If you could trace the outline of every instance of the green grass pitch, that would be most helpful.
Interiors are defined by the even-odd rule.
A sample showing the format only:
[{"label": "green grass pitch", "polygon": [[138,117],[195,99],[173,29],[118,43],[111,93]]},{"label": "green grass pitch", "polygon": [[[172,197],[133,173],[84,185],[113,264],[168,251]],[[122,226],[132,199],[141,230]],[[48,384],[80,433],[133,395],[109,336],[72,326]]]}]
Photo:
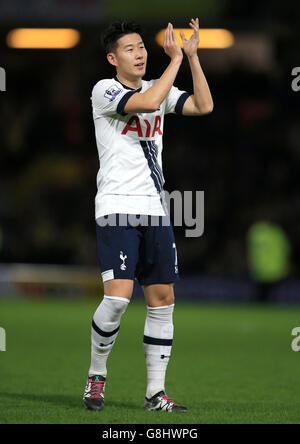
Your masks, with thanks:
[{"label": "green grass pitch", "polygon": [[291,350],[291,330],[300,325],[300,309],[296,307],[285,308],[272,306],[268,307],[237,305],[184,304],[178,301],[175,306],[174,318],[175,330],[172,356],[167,372],[166,391],[174,400],[190,408],[189,413],[146,412],[141,409],[145,393],[146,372],[142,341],[146,307],[140,302],[132,301],[123,317],[117,342],[109,358],[105,409],[101,412],[90,412],[83,407],[82,398],[90,357],[90,321],[99,301],[0,301],[0,326],[5,328],[7,339],[7,352],[0,352],[0,423],[87,424],[181,424],[258,423],[300,423],[300,401],[299,378],[300,354]]}]

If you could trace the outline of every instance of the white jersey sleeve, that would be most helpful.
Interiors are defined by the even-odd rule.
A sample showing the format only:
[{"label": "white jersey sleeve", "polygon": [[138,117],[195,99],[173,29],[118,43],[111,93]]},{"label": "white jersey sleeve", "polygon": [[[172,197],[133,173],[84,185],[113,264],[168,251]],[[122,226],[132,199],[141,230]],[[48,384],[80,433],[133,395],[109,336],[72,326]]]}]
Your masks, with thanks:
[{"label": "white jersey sleeve", "polygon": [[191,94],[185,91],[181,90],[174,86],[173,85],[165,100],[166,101],[165,110],[165,114],[174,113],[178,114],[182,114],[182,110],[185,102],[187,99]]},{"label": "white jersey sleeve", "polygon": [[98,82],[93,89],[91,99],[92,101],[94,118],[98,118],[101,116],[110,116],[118,114],[122,116],[125,116],[124,108],[127,102],[132,95],[141,90],[141,88],[136,90],[129,90],[124,88],[117,82],[113,79],[105,79]]}]

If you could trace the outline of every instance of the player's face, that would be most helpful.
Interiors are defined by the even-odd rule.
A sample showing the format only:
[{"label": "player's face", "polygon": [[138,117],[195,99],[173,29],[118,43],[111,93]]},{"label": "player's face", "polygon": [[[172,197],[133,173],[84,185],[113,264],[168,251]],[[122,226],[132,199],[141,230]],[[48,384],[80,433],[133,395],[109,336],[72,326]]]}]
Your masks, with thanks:
[{"label": "player's face", "polygon": [[145,48],[144,44],[140,35],[136,33],[125,35],[118,40],[116,49],[114,55],[115,66],[116,66],[118,72],[124,76],[135,78],[140,78],[144,76],[146,71],[147,56],[147,52]]}]

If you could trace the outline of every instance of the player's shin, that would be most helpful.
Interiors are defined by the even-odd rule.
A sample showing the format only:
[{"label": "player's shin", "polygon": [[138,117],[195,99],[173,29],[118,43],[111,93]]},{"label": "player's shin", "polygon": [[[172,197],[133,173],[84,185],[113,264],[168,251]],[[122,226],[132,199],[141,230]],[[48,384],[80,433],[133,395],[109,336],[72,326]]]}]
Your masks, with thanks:
[{"label": "player's shin", "polygon": [[146,397],[149,399],[160,391],[165,391],[165,378],[167,367],[171,353],[173,337],[173,315],[174,305],[159,307],[148,307],[144,333],[144,349],[146,358],[147,374],[147,384]]},{"label": "player's shin", "polygon": [[119,331],[121,318],[127,307],[129,302],[128,298],[124,298],[104,295],[103,300],[97,309],[93,317],[91,332],[91,363],[89,371],[89,376],[96,375],[100,375],[106,378],[107,372],[106,363],[109,354],[115,342]]}]

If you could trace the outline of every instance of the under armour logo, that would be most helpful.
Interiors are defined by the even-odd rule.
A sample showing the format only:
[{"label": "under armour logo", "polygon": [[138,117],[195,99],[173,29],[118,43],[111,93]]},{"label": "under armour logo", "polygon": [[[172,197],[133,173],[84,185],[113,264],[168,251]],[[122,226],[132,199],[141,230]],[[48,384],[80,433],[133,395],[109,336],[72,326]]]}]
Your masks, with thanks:
[{"label": "under armour logo", "polygon": [[121,265],[120,264],[120,269],[124,271],[125,271],[127,267],[126,268],[125,261],[127,257],[127,255],[124,255],[122,251],[120,251],[120,259],[123,261]]},{"label": "under armour logo", "polygon": [[101,347],[105,347],[114,343],[114,341],[111,342],[107,344],[101,343],[98,345]]}]

